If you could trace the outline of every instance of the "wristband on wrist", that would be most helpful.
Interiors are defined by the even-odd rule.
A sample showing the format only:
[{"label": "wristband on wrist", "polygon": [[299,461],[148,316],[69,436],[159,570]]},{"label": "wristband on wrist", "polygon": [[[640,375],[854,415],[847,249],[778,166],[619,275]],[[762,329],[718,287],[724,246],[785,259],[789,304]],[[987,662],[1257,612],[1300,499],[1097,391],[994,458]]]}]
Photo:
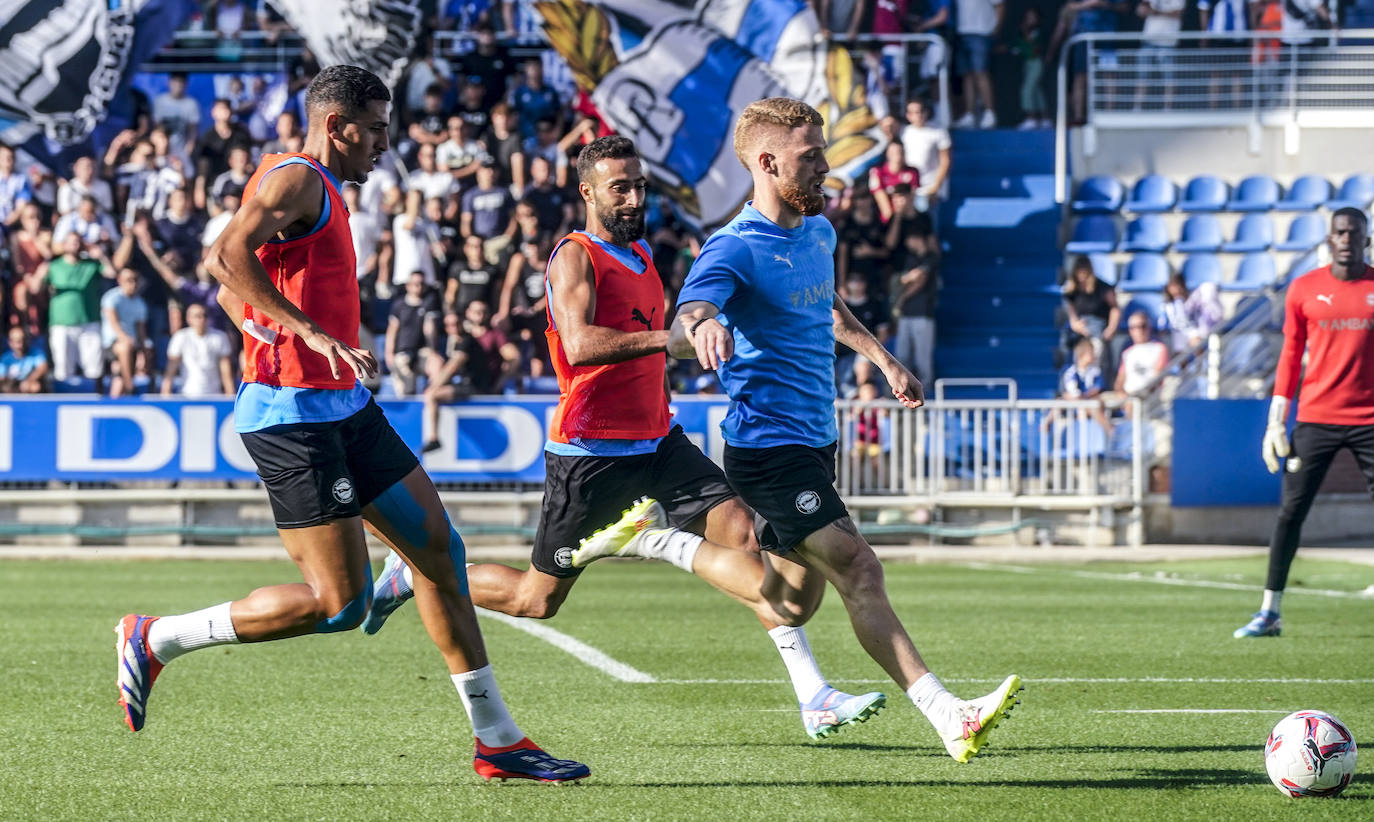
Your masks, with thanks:
[{"label": "wristband on wrist", "polygon": [[699,326],[705,322],[715,318],[713,317],[702,317],[695,321],[688,331],[694,337]]}]

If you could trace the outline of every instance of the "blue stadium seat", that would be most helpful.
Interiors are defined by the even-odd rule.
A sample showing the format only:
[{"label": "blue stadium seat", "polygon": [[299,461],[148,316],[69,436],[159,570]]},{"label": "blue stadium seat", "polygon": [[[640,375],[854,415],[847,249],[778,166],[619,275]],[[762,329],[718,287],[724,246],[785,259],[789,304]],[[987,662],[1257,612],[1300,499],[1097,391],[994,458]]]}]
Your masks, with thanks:
[{"label": "blue stadium seat", "polygon": [[98,383],[94,380],[88,379],[83,376],[73,376],[63,381],[53,380],[53,393],[70,393],[85,394],[98,392]]},{"label": "blue stadium seat", "polygon": [[1133,314],[1139,311],[1144,311],[1149,315],[1152,325],[1156,323],[1163,306],[1163,294],[1159,293],[1144,292],[1132,295],[1122,311],[1122,326],[1125,327],[1128,318]]},{"label": "blue stadium seat", "polygon": [[1127,225],[1118,250],[1125,252],[1165,252],[1169,245],[1169,233],[1163,218],[1157,214],[1148,213],[1131,220]]},{"label": "blue stadium seat", "polygon": [[1131,195],[1124,205],[1126,210],[1137,213],[1155,213],[1172,211],[1178,199],[1178,188],[1172,181],[1162,175],[1152,174],[1140,179],[1135,185]]},{"label": "blue stadium seat", "polygon": [[1280,198],[1281,192],[1279,184],[1272,178],[1265,175],[1254,175],[1245,178],[1239,183],[1227,205],[1227,210],[1244,212],[1267,211],[1273,208]]},{"label": "blue stadium seat", "polygon": [[1354,207],[1362,210],[1367,208],[1374,200],[1374,174],[1351,174],[1342,184],[1336,195],[1326,203],[1327,209],[1334,210],[1344,207]]},{"label": "blue stadium seat", "polygon": [[1222,250],[1228,252],[1244,253],[1266,251],[1273,245],[1274,239],[1273,223],[1267,214],[1248,214],[1239,221],[1233,240],[1223,243]]},{"label": "blue stadium seat", "polygon": [[1306,274],[1318,267],[1319,260],[1317,252],[1313,251],[1295,259],[1290,265],[1285,275],[1285,283],[1297,278]]},{"label": "blue stadium seat", "polygon": [[1181,210],[1187,212],[1212,212],[1224,210],[1229,198],[1229,186],[1219,178],[1212,175],[1201,175],[1188,182],[1179,205]]},{"label": "blue stadium seat", "polygon": [[1220,283],[1222,279],[1222,269],[1218,258],[1215,254],[1204,253],[1189,256],[1184,262],[1181,271],[1188,289],[1193,290],[1205,282]]},{"label": "blue stadium seat", "polygon": [[1084,254],[1098,252],[1112,252],[1117,244],[1117,228],[1115,220],[1111,216],[1096,214],[1083,216],[1074,227],[1072,238],[1064,247],[1067,252],[1075,254]]},{"label": "blue stadium seat", "polygon": [[1094,253],[1089,255],[1089,259],[1096,277],[1109,285],[1116,286],[1119,276],[1119,271],[1117,265],[1110,255],[1103,253]]},{"label": "blue stadium seat", "polygon": [[1241,261],[1235,279],[1222,285],[1222,290],[1235,291],[1245,291],[1262,289],[1273,284],[1277,276],[1277,272],[1273,256],[1267,253],[1254,253],[1246,255]]},{"label": "blue stadium seat", "polygon": [[1181,235],[1174,247],[1176,251],[1185,253],[1202,252],[1215,252],[1221,248],[1223,241],[1223,235],[1220,223],[1213,214],[1197,214],[1188,218],[1182,228]]},{"label": "blue stadium seat", "polygon": [[1117,287],[1125,292],[1138,292],[1161,291],[1167,283],[1170,275],[1169,265],[1162,255],[1151,253],[1141,253],[1131,258]]},{"label": "blue stadium seat", "polygon": [[1306,252],[1316,247],[1325,239],[1327,231],[1325,220],[1321,214],[1312,213],[1297,215],[1290,224],[1286,241],[1275,243],[1274,249],[1280,251],[1293,251]]},{"label": "blue stadium seat", "polygon": [[1072,203],[1072,212],[1082,214],[1103,214],[1114,213],[1119,210],[1124,198],[1124,187],[1115,177],[1104,175],[1094,175],[1083,180],[1079,185],[1076,196]]},{"label": "blue stadium seat", "polygon": [[1275,204],[1275,209],[1281,211],[1309,211],[1320,207],[1332,197],[1333,187],[1327,179],[1319,175],[1305,175],[1295,180],[1285,195]]}]

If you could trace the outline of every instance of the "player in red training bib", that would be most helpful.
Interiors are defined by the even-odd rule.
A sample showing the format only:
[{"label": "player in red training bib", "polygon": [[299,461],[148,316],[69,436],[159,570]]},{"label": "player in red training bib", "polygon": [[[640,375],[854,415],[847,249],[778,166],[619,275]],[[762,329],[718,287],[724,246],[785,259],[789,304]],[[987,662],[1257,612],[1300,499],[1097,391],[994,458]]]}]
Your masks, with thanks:
[{"label": "player in red training bib", "polygon": [[[1270,543],[1267,579],[1261,607],[1250,622],[1233,632],[1236,639],[1280,635],[1280,600],[1300,541],[1302,525],[1337,451],[1350,448],[1374,496],[1374,270],[1364,262],[1368,239],[1368,218],[1359,208],[1341,208],[1333,214],[1327,241],[1333,261],[1292,281],[1285,298],[1284,342],[1279,359],[1261,455],[1271,473],[1283,470],[1280,512]],[[1301,393],[1291,443],[1285,426],[1295,391]]]},{"label": "player in red training bib", "polygon": [[476,736],[475,771],[484,778],[527,778],[556,783],[588,776],[585,764],[552,758],[527,739],[508,712],[494,680],[466,584],[463,543],[449,521],[431,480],[359,381],[378,369],[372,355],[358,347],[359,300],[354,253],[340,181],[362,182],[388,147],[390,92],[378,77],[356,66],[334,66],[319,72],[305,94],[309,131],[301,154],[268,155],[247,183],[243,204],[207,254],[206,266],[221,284],[220,303],[245,333],[246,372],[235,403],[235,423],[268,494],[282,543],[302,573],[302,582],[261,587],[244,598],[177,616],[126,615],[115,628],[120,702],[131,731],[143,728],[151,686],[166,664],[189,651],[223,644],[258,642],[350,630],[362,623],[372,603],[372,580],[364,528],[392,547],[414,569],[416,595],[426,628],[445,659]]}]

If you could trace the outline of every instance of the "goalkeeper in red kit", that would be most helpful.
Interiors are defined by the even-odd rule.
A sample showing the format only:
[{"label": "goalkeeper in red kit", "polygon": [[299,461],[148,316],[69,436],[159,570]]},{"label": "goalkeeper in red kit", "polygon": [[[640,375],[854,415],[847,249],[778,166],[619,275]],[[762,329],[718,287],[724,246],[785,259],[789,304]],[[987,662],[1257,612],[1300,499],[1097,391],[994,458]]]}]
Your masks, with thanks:
[{"label": "goalkeeper in red kit", "polygon": [[[1262,454],[1270,473],[1283,471],[1281,506],[1270,544],[1268,573],[1261,607],[1250,622],[1233,632],[1237,639],[1280,635],[1280,600],[1300,541],[1302,525],[1335,455],[1343,448],[1350,448],[1374,496],[1374,270],[1364,262],[1368,239],[1368,217],[1358,208],[1343,208],[1333,213],[1328,240],[1332,264],[1314,270],[1291,282],[1285,300],[1284,342],[1278,364]],[[1291,442],[1285,425],[1295,392],[1300,394]]]}]

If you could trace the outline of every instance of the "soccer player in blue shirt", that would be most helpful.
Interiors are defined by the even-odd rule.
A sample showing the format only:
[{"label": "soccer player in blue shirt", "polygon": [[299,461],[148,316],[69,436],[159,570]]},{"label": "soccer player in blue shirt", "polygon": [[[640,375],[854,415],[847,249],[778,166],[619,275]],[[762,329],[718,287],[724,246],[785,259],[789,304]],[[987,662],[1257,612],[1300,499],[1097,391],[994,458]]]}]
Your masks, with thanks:
[{"label": "soccer player in blue shirt", "polygon": [[[861,644],[928,718],[957,762],[966,762],[980,749],[990,731],[1016,703],[1021,680],[1012,674],[991,694],[971,701],[958,700],[932,675],[888,602],[879,558],[859,533],[834,487],[837,428],[835,419],[834,352],[837,340],[873,361],[882,371],[897,398],[909,409],[923,404],[921,383],[858,322],[834,291],[835,230],[824,216],[822,187],[828,172],[821,116],[804,101],[771,97],[752,104],[739,116],[734,139],[736,154],[754,178],[754,199],[730,222],[707,241],[681,292],[668,352],[678,358],[696,357],[704,368],[715,370],[732,402],[722,428],[726,444],[724,467],[732,486],[762,520],[759,544],[779,561],[795,563],[835,585]],[[667,523],[663,521],[627,539],[640,541]]]}]

